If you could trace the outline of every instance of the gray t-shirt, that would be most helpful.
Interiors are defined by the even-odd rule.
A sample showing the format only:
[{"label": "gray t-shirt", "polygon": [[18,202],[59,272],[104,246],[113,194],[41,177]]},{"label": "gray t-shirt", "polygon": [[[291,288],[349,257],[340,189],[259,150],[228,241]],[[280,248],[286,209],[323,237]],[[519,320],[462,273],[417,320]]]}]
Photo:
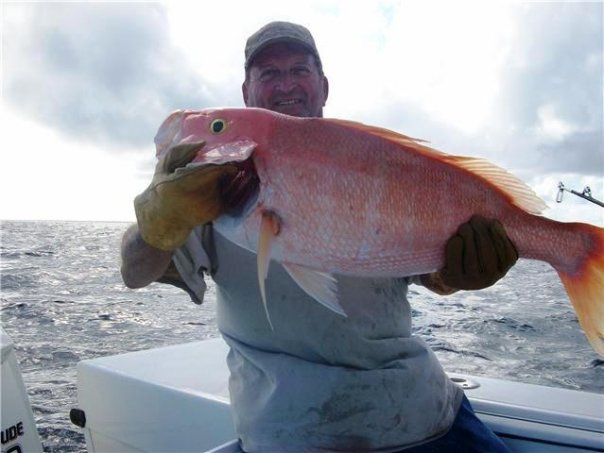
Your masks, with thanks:
[{"label": "gray t-shirt", "polygon": [[[217,286],[217,311],[218,327],[231,349],[227,359],[231,374],[229,386],[235,427],[246,451],[310,452],[315,451],[392,451],[432,440],[446,433],[452,424],[463,396],[461,389],[451,382],[425,342],[411,334],[411,310],[406,297],[408,282],[407,278],[389,279],[337,277],[340,302],[349,317],[343,317],[328,310],[302,291],[278,263],[271,262],[266,286],[268,307],[274,329],[269,326],[260,297],[257,279],[256,255],[230,242],[215,231],[217,270],[213,277]],[[188,286],[202,299],[205,286],[202,271],[210,266],[201,244],[201,229],[195,229],[187,243],[174,256],[174,262]]]}]

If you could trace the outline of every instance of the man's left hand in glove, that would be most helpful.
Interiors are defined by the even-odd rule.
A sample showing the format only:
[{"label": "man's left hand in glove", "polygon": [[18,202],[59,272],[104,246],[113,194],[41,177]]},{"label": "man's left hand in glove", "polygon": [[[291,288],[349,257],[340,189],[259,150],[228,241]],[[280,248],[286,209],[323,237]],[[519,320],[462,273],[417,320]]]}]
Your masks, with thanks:
[{"label": "man's left hand in glove", "polygon": [[491,286],[501,279],[516,262],[518,258],[517,250],[508,237],[503,227],[499,221],[478,216],[473,216],[470,221],[460,226],[457,233],[447,241],[445,256],[445,263],[442,269],[434,273],[419,276],[419,282],[428,289],[442,295],[451,294],[459,290],[477,290]]}]

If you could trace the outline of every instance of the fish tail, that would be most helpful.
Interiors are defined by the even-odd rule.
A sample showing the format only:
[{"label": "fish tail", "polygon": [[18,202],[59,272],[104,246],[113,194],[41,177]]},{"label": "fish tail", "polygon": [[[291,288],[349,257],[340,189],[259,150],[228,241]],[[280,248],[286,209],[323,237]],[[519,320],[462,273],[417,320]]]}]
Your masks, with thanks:
[{"label": "fish tail", "polygon": [[560,277],[566,290],[577,315],[580,324],[593,348],[602,356],[604,356],[604,229],[585,224],[581,224],[584,248],[583,256],[579,257],[571,268],[567,266],[554,266]]}]

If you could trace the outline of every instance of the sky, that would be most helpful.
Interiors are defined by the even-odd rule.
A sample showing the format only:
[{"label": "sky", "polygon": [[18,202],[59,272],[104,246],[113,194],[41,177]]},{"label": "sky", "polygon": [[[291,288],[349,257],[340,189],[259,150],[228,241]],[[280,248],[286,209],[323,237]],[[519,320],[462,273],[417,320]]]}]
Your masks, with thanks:
[{"label": "sky", "polygon": [[604,209],[567,193],[562,203],[555,202],[559,181],[580,192],[587,185],[595,198],[604,199],[603,68],[603,2],[405,1],[382,0],[370,1],[330,0],[295,2],[257,0],[144,2],[9,2],[1,2],[0,219],[134,221],[133,198],[149,184],[155,163],[154,136],[163,119],[173,110],[242,105],[243,47],[248,36],[270,20],[288,20],[308,26],[315,38],[331,88],[324,116],[348,119],[392,129],[407,135],[428,140],[432,146],[447,153],[487,158],[521,178],[550,206],[543,214],[557,220],[590,222],[604,227]]}]

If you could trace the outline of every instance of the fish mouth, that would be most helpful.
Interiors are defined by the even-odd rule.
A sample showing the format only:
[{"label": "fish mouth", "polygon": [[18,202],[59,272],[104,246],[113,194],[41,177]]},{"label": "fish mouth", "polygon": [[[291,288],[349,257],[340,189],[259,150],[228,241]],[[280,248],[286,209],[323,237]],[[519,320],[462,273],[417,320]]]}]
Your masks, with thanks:
[{"label": "fish mouth", "polygon": [[191,163],[193,165],[199,165],[214,164],[218,165],[242,162],[248,160],[252,155],[257,146],[257,144],[253,141],[245,139],[241,139],[222,144],[206,149],[206,147],[202,147]]},{"label": "fish mouth", "polygon": [[259,193],[260,181],[252,157],[257,145],[254,141],[246,139],[240,139],[209,148],[202,146],[197,155],[187,166],[195,167],[202,166],[222,166],[235,167],[235,172],[225,172],[218,181],[218,185],[221,201],[225,209],[226,214],[234,216],[241,215],[245,208],[251,205],[252,201],[256,200]]}]

